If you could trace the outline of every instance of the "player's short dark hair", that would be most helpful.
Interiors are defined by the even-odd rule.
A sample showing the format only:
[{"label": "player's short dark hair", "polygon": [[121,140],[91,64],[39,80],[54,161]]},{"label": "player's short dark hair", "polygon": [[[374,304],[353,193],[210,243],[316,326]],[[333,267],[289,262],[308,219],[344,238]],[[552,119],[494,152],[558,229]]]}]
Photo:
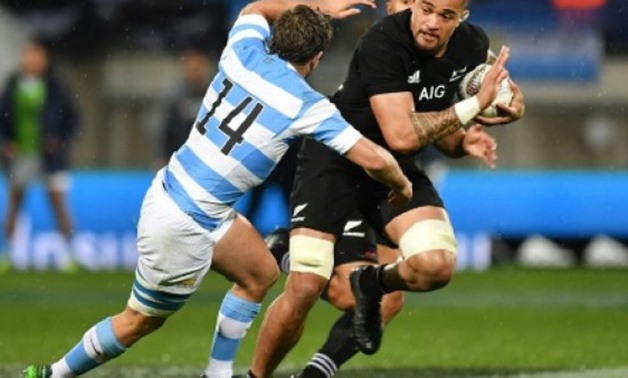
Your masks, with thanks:
[{"label": "player's short dark hair", "polygon": [[330,44],[333,33],[333,28],[328,17],[304,5],[299,5],[292,9],[283,13],[279,19],[275,22],[269,48],[271,53],[277,54],[281,58],[292,63],[301,64],[308,62],[318,53],[325,50]]}]

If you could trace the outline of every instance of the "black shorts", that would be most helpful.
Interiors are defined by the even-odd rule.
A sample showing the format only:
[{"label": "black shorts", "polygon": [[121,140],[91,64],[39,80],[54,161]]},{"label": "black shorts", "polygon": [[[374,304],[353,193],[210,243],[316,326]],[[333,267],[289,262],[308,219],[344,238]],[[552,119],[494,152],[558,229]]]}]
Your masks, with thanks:
[{"label": "black shorts", "polygon": [[387,202],[389,188],[369,177],[364,170],[322,144],[306,137],[299,154],[294,185],[291,195],[291,228],[304,227],[340,236],[347,221],[353,212],[358,209],[368,223],[380,234],[388,223],[397,216],[415,208],[426,206],[444,207],[442,200],[424,171],[417,166],[414,159],[400,160],[400,164],[404,172],[413,184],[413,196],[407,204],[396,207]]},{"label": "black shorts", "polygon": [[342,235],[337,239],[334,249],[334,266],[340,265],[353,262],[362,261],[377,263],[378,261],[376,242],[376,232],[367,224],[359,213],[356,210],[349,218],[344,225]]}]

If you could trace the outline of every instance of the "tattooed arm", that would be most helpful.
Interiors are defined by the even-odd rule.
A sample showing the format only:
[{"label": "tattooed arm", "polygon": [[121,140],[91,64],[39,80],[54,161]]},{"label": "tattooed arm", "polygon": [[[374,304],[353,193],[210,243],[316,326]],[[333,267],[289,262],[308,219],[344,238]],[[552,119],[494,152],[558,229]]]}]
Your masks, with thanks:
[{"label": "tattooed arm", "polygon": [[397,153],[409,153],[435,142],[451,156],[464,156],[461,143],[464,139],[464,133],[463,126],[472,120],[484,109],[490,105],[496,95],[498,83],[507,76],[507,72],[504,68],[504,64],[509,57],[509,49],[503,47],[492,68],[488,70],[478,93],[472,97],[457,103],[447,109],[435,112],[417,113],[414,107],[414,101],[411,92],[399,92],[378,94],[370,97],[370,105],[388,146]]},{"label": "tattooed arm", "polygon": [[426,145],[440,141],[444,138],[455,133],[464,135],[463,125],[453,106],[443,111],[419,113],[411,113],[410,118],[412,126],[418,138],[418,147],[420,148]]},{"label": "tattooed arm", "polygon": [[[448,156],[456,157],[465,155],[460,148],[464,133],[463,124],[455,106],[439,111],[418,113],[414,111],[414,103],[410,92],[400,92],[396,93],[387,93],[370,97],[371,106],[387,144],[391,150],[401,154],[410,153],[435,142]],[[471,119],[479,112],[479,108],[471,111]]]}]

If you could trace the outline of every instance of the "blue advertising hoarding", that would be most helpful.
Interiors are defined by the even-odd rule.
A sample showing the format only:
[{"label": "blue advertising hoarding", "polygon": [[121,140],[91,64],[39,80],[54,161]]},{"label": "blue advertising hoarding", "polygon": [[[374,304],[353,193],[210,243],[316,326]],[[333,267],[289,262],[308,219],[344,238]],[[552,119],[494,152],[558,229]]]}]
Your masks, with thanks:
[{"label": "blue advertising hoarding", "polygon": [[[628,191],[628,172],[506,171],[452,171],[447,174],[439,186],[454,225],[459,245],[459,268],[485,269],[490,263],[490,236],[522,237],[532,234],[540,234],[557,237],[591,237],[600,234],[622,237],[628,237],[628,223],[624,218],[628,211],[628,202],[623,198]],[[136,260],[135,237],[142,198],[152,179],[154,173],[146,171],[130,172],[94,171],[73,173],[71,189],[68,200],[75,223],[75,236],[68,246],[56,229],[54,219],[42,185],[38,184],[29,189],[10,249],[5,242],[5,249],[9,249],[14,266],[19,269],[45,269],[58,267],[69,252],[87,269],[133,269]],[[284,199],[276,190],[268,189],[260,208],[251,219],[263,235],[278,226],[288,226],[288,209]],[[7,205],[6,180],[2,177],[0,184],[0,214],[6,215]],[[238,205],[239,210],[245,212],[248,206],[246,196]]]}]

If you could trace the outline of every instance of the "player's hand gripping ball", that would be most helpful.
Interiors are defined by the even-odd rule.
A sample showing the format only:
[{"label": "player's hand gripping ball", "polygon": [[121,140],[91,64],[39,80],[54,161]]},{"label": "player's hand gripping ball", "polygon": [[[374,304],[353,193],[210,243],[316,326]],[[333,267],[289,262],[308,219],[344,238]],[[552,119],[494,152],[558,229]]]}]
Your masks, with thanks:
[{"label": "player's hand gripping ball", "polygon": [[[486,73],[491,66],[492,65],[484,63],[479,65],[465,76],[461,82],[459,88],[459,97],[463,100],[473,96],[478,92],[481,84],[484,79]],[[500,114],[496,105],[499,104],[503,104],[507,106],[510,104],[513,98],[513,92],[509,83],[509,78],[505,78],[499,85],[496,97],[490,105],[480,113],[482,116],[489,117],[496,117]]]}]

